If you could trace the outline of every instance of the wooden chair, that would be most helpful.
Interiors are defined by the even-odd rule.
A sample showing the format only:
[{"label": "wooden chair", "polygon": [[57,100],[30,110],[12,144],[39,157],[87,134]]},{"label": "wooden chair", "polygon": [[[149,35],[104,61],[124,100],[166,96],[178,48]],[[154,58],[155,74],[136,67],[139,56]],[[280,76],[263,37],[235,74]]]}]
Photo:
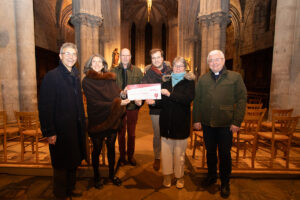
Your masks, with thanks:
[{"label": "wooden chair", "polygon": [[248,99],[248,101],[249,104],[260,104],[262,101],[261,97],[252,98],[254,97]]},{"label": "wooden chair", "polygon": [[[274,116],[291,116],[293,112],[293,109],[273,109],[272,111],[271,118],[273,119]],[[266,121],[262,122],[262,130],[267,131],[272,131],[272,121]],[[276,128],[280,126],[280,124],[275,124],[275,126]]]},{"label": "wooden chair", "polygon": [[24,160],[25,146],[24,144],[28,138],[30,141],[32,148],[32,153],[34,153],[34,147],[35,145],[36,163],[40,162],[39,161],[39,150],[38,152],[39,145],[39,141],[42,137],[42,135],[38,118],[38,113],[36,112],[15,112],[15,114],[20,132],[21,148],[21,162],[25,161]]},{"label": "wooden chair", "polygon": [[263,109],[255,109],[247,110],[244,119],[243,124],[239,131],[238,132],[233,134],[233,138],[235,142],[237,150],[236,157],[236,161],[238,166],[240,145],[243,144],[244,146],[244,153],[243,158],[247,157],[246,156],[246,150],[249,149],[251,150],[251,155],[252,153],[251,160],[251,167],[254,168],[254,163],[256,154],[257,144],[257,134],[260,129],[261,123],[267,109]]},{"label": "wooden chair", "polygon": [[193,152],[192,156],[195,160],[196,147],[197,148],[201,149],[200,148],[202,145],[202,167],[206,166],[205,165],[205,157],[206,149],[204,140],[203,135],[203,131],[198,131],[194,130],[193,132],[194,138]]},{"label": "wooden chair", "polygon": [[7,143],[9,139],[13,139],[16,137],[12,137],[8,138],[8,136],[11,136],[18,133],[19,132],[19,128],[17,127],[11,127],[7,125],[7,115],[5,111],[0,111],[0,135],[3,136],[3,146],[4,158],[4,162],[7,162]]},{"label": "wooden chair", "polygon": [[272,131],[270,132],[258,132],[258,141],[265,141],[269,142],[264,144],[270,144],[271,155],[270,168],[273,168],[273,162],[275,158],[277,149],[281,149],[284,153],[284,156],[286,160],[286,168],[289,168],[289,154],[293,132],[295,131],[299,118],[300,117],[279,116],[273,116],[272,121]]},{"label": "wooden chair", "polygon": [[246,106],[246,110],[253,109],[261,109],[263,105],[262,103],[255,104],[249,103],[247,103]]}]

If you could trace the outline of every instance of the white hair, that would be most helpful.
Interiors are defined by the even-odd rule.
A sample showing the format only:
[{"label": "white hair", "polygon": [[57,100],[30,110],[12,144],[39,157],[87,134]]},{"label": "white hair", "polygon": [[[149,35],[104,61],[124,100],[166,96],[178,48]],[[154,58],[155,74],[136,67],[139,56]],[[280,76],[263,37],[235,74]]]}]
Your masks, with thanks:
[{"label": "white hair", "polygon": [[207,64],[210,57],[211,56],[217,54],[221,55],[222,58],[225,58],[224,53],[220,50],[213,50],[209,52],[207,59]]}]

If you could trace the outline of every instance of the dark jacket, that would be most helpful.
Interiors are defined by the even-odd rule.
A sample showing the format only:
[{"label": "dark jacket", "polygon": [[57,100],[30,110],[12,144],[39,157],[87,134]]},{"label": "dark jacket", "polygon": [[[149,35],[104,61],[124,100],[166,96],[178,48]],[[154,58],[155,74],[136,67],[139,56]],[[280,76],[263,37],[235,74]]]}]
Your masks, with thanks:
[{"label": "dark jacket", "polygon": [[89,70],[83,80],[82,85],[87,101],[88,124],[88,128],[89,136],[102,136],[106,137],[113,132],[118,130],[121,124],[121,118],[125,111],[125,106],[121,106],[121,100],[119,96],[120,90],[115,82],[116,78],[116,74],[109,72],[103,73],[99,73],[93,70]]},{"label": "dark jacket", "polygon": [[224,68],[220,76],[217,80],[214,79],[212,70],[202,76],[199,80],[196,87],[196,95],[194,100],[193,109],[193,122],[200,122],[205,125],[213,127],[229,127],[232,125],[240,126],[243,120],[245,111],[247,96],[247,92],[242,78],[240,74],[236,72],[231,71]]},{"label": "dark jacket", "polygon": [[76,67],[72,67],[72,72],[69,72],[65,66],[60,61],[59,66],[46,74],[41,85],[39,103],[39,116],[41,125],[41,129],[44,137],[47,137],[55,135],[57,136],[56,145],[49,145],[52,164],[55,168],[71,169],[80,165],[82,160],[86,158],[85,137],[85,120],[80,82],[79,73]]},{"label": "dark jacket", "polygon": [[190,106],[194,98],[195,90],[195,78],[194,74],[190,73],[186,73],[183,80],[179,81],[173,88],[172,85],[171,78],[167,78],[168,76],[164,76],[163,79],[167,81],[162,84],[162,88],[167,89],[170,93],[169,97],[162,95],[162,100],[157,101],[157,106],[161,107],[159,122],[160,122],[160,135],[163,137],[175,139],[184,139],[188,138],[190,134],[191,110]]},{"label": "dark jacket", "polygon": [[[141,82],[142,83],[144,84],[149,83],[162,83],[162,76],[171,74],[172,72],[172,70],[169,64],[165,62],[163,64],[163,69],[161,70],[161,74],[156,73],[153,69],[152,71],[152,65],[147,66],[145,72],[146,70],[146,73],[143,78]],[[150,115],[159,115],[160,113],[160,108],[155,105],[149,105],[149,109]]]},{"label": "dark jacket", "polygon": [[[122,76],[123,70],[123,66],[121,62],[117,67],[112,68],[111,71],[112,72],[116,74],[116,82],[119,88],[123,90],[126,86],[131,84],[140,84],[141,81],[143,77],[143,74],[141,70],[137,67],[131,64],[130,65],[127,69],[126,71],[127,79],[127,85],[126,84],[123,89],[123,86],[122,88],[123,80],[123,74]],[[134,110],[140,108],[133,102],[135,101],[131,101],[126,107],[127,110]]]}]

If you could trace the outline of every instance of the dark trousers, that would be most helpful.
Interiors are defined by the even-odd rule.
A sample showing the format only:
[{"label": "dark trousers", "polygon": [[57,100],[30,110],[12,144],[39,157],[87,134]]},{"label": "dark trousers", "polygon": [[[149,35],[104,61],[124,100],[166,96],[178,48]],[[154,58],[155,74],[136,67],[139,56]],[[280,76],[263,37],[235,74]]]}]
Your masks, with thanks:
[{"label": "dark trousers", "polygon": [[95,181],[99,181],[100,180],[99,165],[99,156],[101,152],[104,139],[106,138],[107,154],[109,166],[109,177],[112,178],[114,177],[115,156],[115,145],[116,137],[117,133],[115,132],[106,137],[105,136],[103,137],[101,136],[91,137],[93,145],[92,158],[92,162],[94,173],[94,179]]},{"label": "dark trousers", "polygon": [[203,125],[203,129],[204,139],[207,151],[207,155],[208,177],[211,178],[217,178],[217,150],[218,148],[219,162],[219,173],[222,185],[223,184],[229,183],[232,167],[231,153],[232,139],[232,132],[231,132],[229,127],[212,127]]},{"label": "dark trousers", "polygon": [[53,192],[56,198],[63,198],[67,197],[70,192],[75,189],[76,177],[76,169],[78,168],[70,169],[61,169],[53,168]]},{"label": "dark trousers", "polygon": [[136,126],[138,118],[138,114],[139,110],[138,109],[136,110],[127,110],[122,122],[122,127],[121,131],[118,132],[118,141],[119,145],[120,159],[121,159],[125,160],[126,150],[125,140],[126,132],[126,128],[127,130],[127,153],[128,159],[131,159],[133,156],[135,148],[135,134]]}]

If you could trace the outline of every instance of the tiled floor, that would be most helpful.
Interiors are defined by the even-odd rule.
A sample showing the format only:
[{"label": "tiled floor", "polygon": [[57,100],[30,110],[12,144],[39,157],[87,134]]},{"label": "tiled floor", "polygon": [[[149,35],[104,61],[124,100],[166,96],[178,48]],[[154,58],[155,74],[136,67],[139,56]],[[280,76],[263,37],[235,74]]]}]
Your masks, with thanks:
[{"label": "tiled floor", "polygon": [[[153,160],[152,141],[152,132],[151,121],[145,105],[140,112],[137,129],[136,144],[136,151],[135,156],[138,163],[137,167],[125,166],[120,168],[117,175],[123,180],[122,186],[118,187],[111,184],[106,184],[102,190],[98,190],[93,187],[92,176],[79,176],[77,183],[77,189],[83,192],[83,197],[74,199],[105,199],[120,200],[124,199],[137,200],[157,200],[167,200],[176,199],[180,200],[199,199],[214,200],[221,199],[218,188],[219,182],[215,186],[208,188],[201,188],[200,183],[205,174],[197,173],[193,170],[199,166],[199,158],[190,162],[191,152],[189,148],[186,155],[188,155],[187,166],[195,166],[193,167],[186,167],[185,174],[185,189],[178,190],[173,184],[171,188],[163,188],[162,183],[163,178],[160,170],[158,173],[152,169]],[[285,200],[300,199],[300,181],[299,176],[292,175],[289,179],[283,179],[273,175],[269,180],[259,174],[254,177],[250,175],[246,179],[236,175],[231,180],[231,195],[229,199],[254,200],[268,200],[272,199]],[[11,199],[32,199],[36,200],[43,199],[53,199],[51,176],[31,176],[6,174],[2,173],[0,176],[0,200]],[[42,162],[48,159],[46,153]],[[32,155],[28,152],[28,161]],[[107,170],[102,170],[105,177],[106,171]],[[18,158],[17,152],[16,154],[14,159]],[[246,166],[248,161],[245,161]]]}]

